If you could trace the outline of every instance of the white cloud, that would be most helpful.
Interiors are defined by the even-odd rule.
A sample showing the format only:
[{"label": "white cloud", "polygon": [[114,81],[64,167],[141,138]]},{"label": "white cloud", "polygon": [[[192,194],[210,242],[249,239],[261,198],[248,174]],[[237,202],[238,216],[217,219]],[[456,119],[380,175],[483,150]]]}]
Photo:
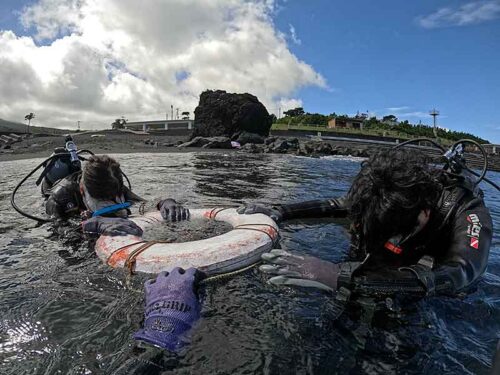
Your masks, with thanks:
[{"label": "white cloud", "polygon": [[467,3],[459,7],[448,7],[442,8],[433,13],[426,16],[417,17],[417,21],[420,26],[430,29],[435,28],[453,26],[464,26],[481,23],[487,21],[495,19],[500,17],[500,0],[490,0],[486,1],[476,1]]},{"label": "white cloud", "polygon": [[301,41],[297,36],[295,28],[292,24],[289,24],[290,35],[292,42],[298,45],[301,45],[302,42]]},{"label": "white cloud", "polygon": [[0,31],[0,118],[21,120],[27,112],[35,112],[39,122],[45,125],[62,127],[75,124],[75,120],[81,120],[83,125],[97,125],[107,127],[114,118],[124,115],[130,120],[162,118],[171,105],[192,112],[197,104],[199,95],[204,89],[222,89],[232,92],[249,92],[257,96],[270,110],[287,105],[298,106],[302,101],[292,96],[300,87],[312,85],[327,88],[324,78],[309,65],[290,52],[284,35],[275,29],[271,15],[276,4],[271,0],[183,0],[153,1],[125,0],[40,0],[23,10],[21,17],[23,24],[37,33],[32,37],[17,36],[11,31]]},{"label": "white cloud", "polygon": [[408,110],[411,108],[408,106],[402,106],[400,107],[390,107],[386,108],[387,111],[394,112],[399,112]]}]

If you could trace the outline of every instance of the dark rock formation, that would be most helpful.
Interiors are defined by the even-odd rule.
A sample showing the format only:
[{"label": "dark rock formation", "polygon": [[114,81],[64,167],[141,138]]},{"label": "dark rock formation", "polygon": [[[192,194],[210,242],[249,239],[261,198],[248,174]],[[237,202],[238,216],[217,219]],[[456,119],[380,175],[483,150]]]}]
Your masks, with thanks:
[{"label": "dark rock formation", "polygon": [[232,148],[231,144],[231,140],[227,137],[215,137],[207,138],[198,136],[200,137],[196,137],[190,141],[176,146],[181,148],[190,147],[214,148],[228,149]]},{"label": "dark rock formation", "polygon": [[268,136],[272,121],[267,110],[261,102],[254,96],[248,93],[242,94],[227,93],[221,90],[214,91],[208,90],[200,94],[200,99],[198,107],[194,110],[195,116],[194,128],[192,138],[200,136],[204,137],[225,136],[235,139],[243,132],[254,133],[263,136]]},{"label": "dark rock formation", "polygon": [[242,146],[248,143],[257,144],[264,144],[266,138],[258,134],[246,132],[247,131],[243,131],[238,137],[236,140]]},{"label": "dark rock formation", "polygon": [[187,142],[181,144],[176,147],[178,147],[182,148],[189,147],[201,147],[211,142],[210,141],[208,138],[203,138],[205,137],[198,136]]},{"label": "dark rock formation", "polygon": [[213,137],[208,139],[210,142],[201,147],[204,148],[209,148],[214,149],[212,148],[219,149],[231,149],[232,147],[230,138],[226,137]]},{"label": "dark rock formation", "polygon": [[243,150],[249,153],[261,153],[264,151],[262,147],[253,143],[248,143],[241,147],[241,150]]},{"label": "dark rock formation", "polygon": [[299,147],[299,142],[297,138],[286,139],[278,138],[272,143],[268,144],[268,151],[266,152],[279,153],[283,153],[292,151],[296,151]]}]

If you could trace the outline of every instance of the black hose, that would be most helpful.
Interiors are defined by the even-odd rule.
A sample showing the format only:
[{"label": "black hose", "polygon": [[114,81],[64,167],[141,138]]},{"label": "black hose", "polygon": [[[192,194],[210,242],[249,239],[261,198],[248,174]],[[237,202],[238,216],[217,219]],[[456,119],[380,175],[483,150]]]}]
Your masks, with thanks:
[{"label": "black hose", "polygon": [[[461,143],[469,143],[473,144],[479,148],[483,156],[484,163],[483,164],[483,169],[481,173],[478,177],[478,179],[475,183],[475,187],[476,186],[484,179],[487,172],[488,166],[488,161],[487,154],[483,147],[478,142],[471,139],[464,139],[457,141],[450,147],[453,152],[455,148]],[[465,165],[464,167],[468,170],[468,169]],[[477,176],[477,174],[473,173],[474,174]]]},{"label": "black hose", "polygon": [[[481,174],[475,172],[464,165],[462,167],[477,177],[479,178],[475,183],[476,186],[483,180],[498,190],[500,190],[500,187],[495,183],[487,178],[486,175],[488,167],[488,159],[487,154],[483,146],[476,141],[469,139],[463,139],[458,141],[457,141],[451,146],[451,150],[453,150],[461,143],[469,143],[473,144],[478,147],[482,154],[484,162],[483,167]],[[440,149],[444,152],[445,150],[443,147],[433,140],[428,138],[419,138],[406,141],[393,147],[395,149],[413,143],[422,141],[426,141],[431,143]],[[447,162],[445,166],[446,169]]]},{"label": "black hose", "polygon": [[61,154],[55,154],[46,159],[35,168],[27,175],[20,181],[14,189],[11,195],[11,204],[14,209],[19,213],[24,216],[33,220],[44,223],[50,222],[54,221],[52,219],[42,218],[29,214],[25,212],[20,208],[19,208],[15,202],[15,196],[18,190],[26,180],[34,174],[34,173],[48,162],[52,160],[61,156]]},{"label": "black hose", "polygon": [[440,144],[433,140],[428,138],[418,138],[414,139],[408,140],[393,147],[393,149],[396,149],[403,146],[413,143],[422,141],[426,141],[431,143],[438,148],[443,152],[445,152],[445,150]]},{"label": "black hose", "polygon": [[[497,185],[497,184],[485,177],[483,177],[483,180],[491,185],[498,190],[500,190],[500,186]],[[481,176],[480,175],[480,174],[472,170],[467,167],[465,167],[466,170],[477,177]]]},{"label": "black hose", "polygon": [[83,153],[87,153],[91,155],[96,155],[93,152],[87,149],[84,149],[77,151],[78,156],[79,155]]},{"label": "black hose", "polygon": [[128,184],[129,190],[132,191],[131,184],[130,180],[129,179],[125,173],[121,170],[121,167],[120,170],[122,174],[125,178]]}]

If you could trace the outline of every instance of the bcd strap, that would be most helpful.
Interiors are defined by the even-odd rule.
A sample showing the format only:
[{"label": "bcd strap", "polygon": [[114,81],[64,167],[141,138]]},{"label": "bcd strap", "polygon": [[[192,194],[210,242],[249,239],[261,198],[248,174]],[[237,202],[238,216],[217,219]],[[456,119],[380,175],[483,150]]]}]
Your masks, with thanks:
[{"label": "bcd strap", "polygon": [[418,280],[424,287],[427,295],[435,295],[435,275],[432,269],[434,262],[434,258],[430,256],[426,255],[421,258],[416,265],[408,267],[402,267],[398,270],[403,271],[409,271],[415,275]]}]

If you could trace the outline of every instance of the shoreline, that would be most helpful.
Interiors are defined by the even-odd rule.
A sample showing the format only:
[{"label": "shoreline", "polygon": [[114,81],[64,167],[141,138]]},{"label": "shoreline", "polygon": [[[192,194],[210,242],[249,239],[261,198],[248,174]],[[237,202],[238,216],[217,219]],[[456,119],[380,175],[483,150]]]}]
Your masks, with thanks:
[{"label": "shoreline", "polygon": [[[189,135],[170,135],[134,134],[109,131],[104,133],[100,132],[86,132],[82,134],[74,133],[73,138],[79,150],[87,149],[97,154],[161,153],[186,153],[203,151],[208,152],[242,152],[254,154],[262,153],[289,154],[310,157],[337,155],[361,157],[367,157],[376,150],[392,147],[392,144],[381,144],[381,142],[368,142],[358,143],[345,139],[332,139],[314,140],[303,137],[296,137],[270,136],[266,141],[266,145],[248,143],[239,150],[235,148],[203,148],[198,144],[193,147],[177,147],[177,145],[189,141]],[[0,147],[0,162],[50,157],[56,147],[64,147],[64,136],[42,136],[30,138],[11,144],[9,148]],[[467,159],[471,168],[481,168],[482,163],[480,156],[470,153]],[[489,156],[489,170],[500,172],[500,156]],[[426,149],[428,156],[439,157],[439,151]]]}]

